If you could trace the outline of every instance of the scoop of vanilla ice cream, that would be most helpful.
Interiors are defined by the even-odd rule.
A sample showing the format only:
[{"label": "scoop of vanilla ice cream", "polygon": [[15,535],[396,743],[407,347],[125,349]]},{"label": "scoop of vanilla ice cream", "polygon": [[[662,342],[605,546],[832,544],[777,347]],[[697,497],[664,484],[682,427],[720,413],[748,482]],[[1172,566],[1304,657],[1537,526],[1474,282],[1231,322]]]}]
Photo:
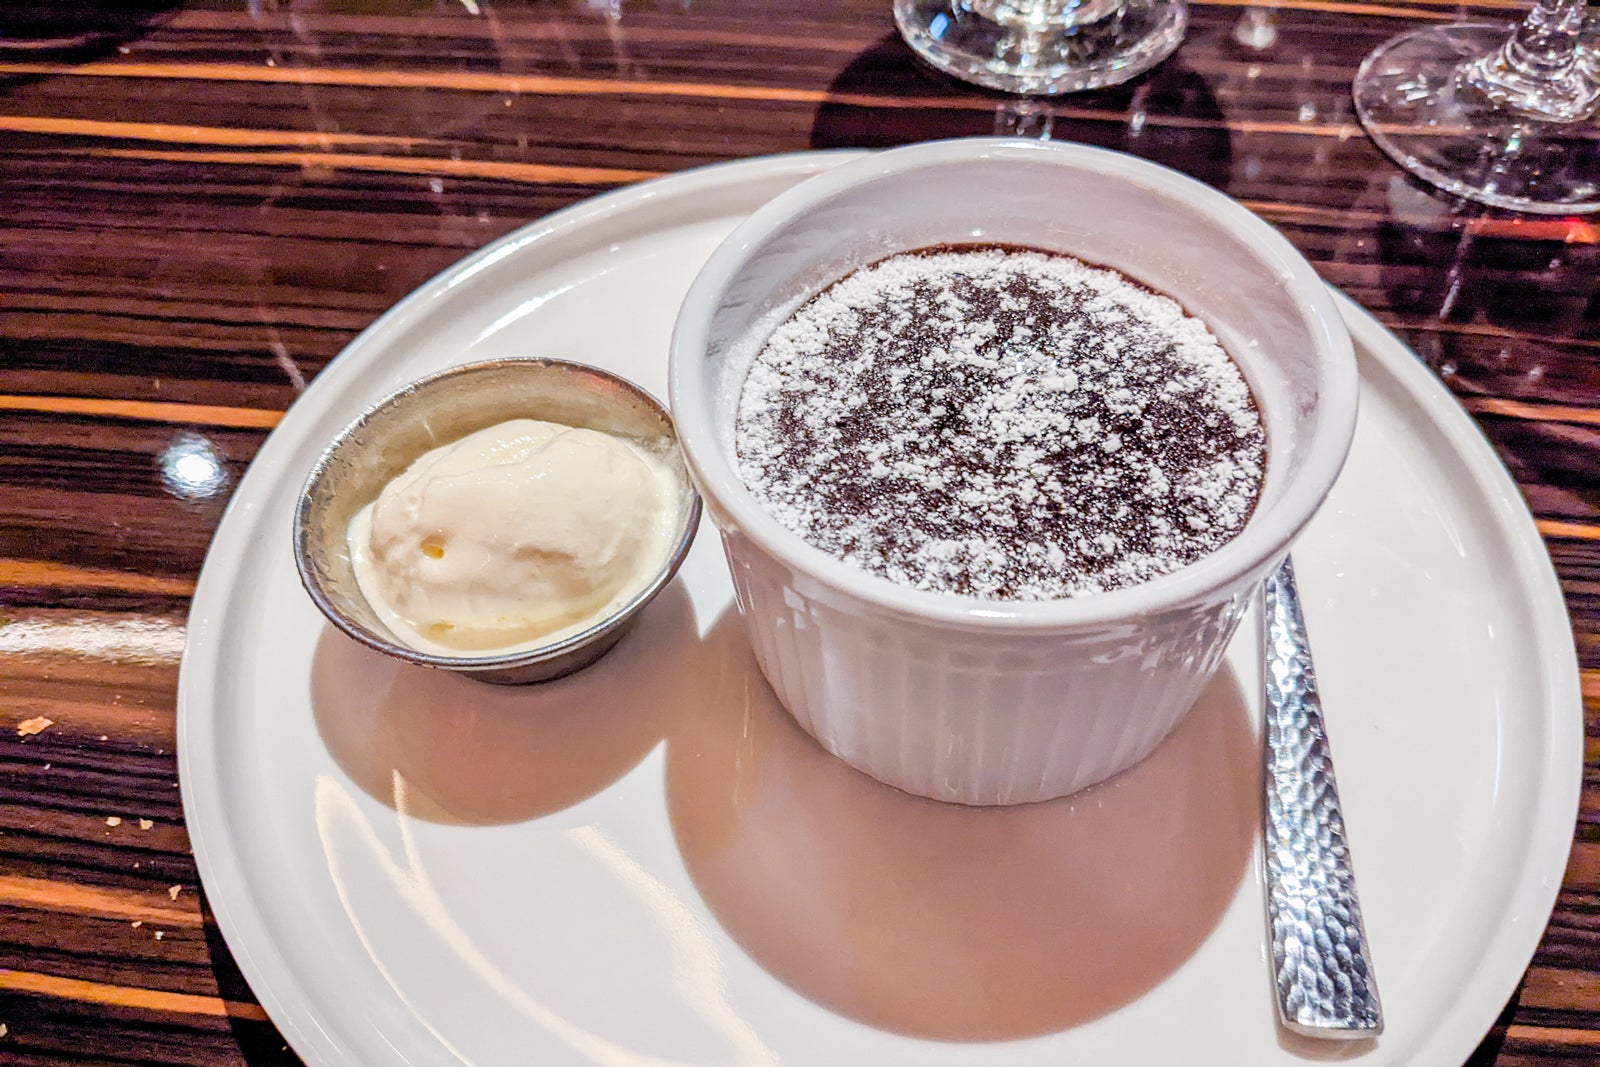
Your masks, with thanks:
[{"label": "scoop of vanilla ice cream", "polygon": [[490,427],[422,455],[352,521],[348,540],[358,584],[378,615],[404,642],[425,652],[451,656],[497,654],[548,643],[579,630],[629,599],[653,577],[669,551],[677,499],[675,479],[663,462],[633,442],[601,432],[521,418]]}]

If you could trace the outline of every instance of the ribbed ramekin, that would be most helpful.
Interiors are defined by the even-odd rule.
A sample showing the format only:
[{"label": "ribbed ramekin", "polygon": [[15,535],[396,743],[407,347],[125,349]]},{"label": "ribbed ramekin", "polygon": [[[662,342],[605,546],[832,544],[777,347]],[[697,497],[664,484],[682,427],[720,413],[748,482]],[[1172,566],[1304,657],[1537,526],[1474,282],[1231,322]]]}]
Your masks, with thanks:
[{"label": "ribbed ramekin", "polygon": [[[1177,725],[1213,674],[1255,590],[1323,500],[1343,463],[1355,426],[1358,380],[1351,344],[1328,292],[1304,258],[1275,230],[1224,195],[1177,172],[1122,154],[1072,144],[974,139],[915,145],[848,162],[781,195],[748,218],[714,253],[689,290],[673,335],[670,375],[671,405],[690,471],[718,528],[757,661],[783,704],[824,747],[866,773],[908,792],[966,804],[1010,804],[1059,797],[1104,780],[1144,758]],[[734,461],[733,421],[742,379],[766,335],[806,298],[851,270],[901,250],[973,241],[1022,244],[1064,252],[1111,267],[1176,298],[1212,328],[1248,377],[1268,430],[1268,465],[1261,500],[1243,532],[1207,558],[1159,579],[1113,592],[1045,602],[1004,602],[916,591],[860,571],[809,545],[768,515],[743,484]]]}]

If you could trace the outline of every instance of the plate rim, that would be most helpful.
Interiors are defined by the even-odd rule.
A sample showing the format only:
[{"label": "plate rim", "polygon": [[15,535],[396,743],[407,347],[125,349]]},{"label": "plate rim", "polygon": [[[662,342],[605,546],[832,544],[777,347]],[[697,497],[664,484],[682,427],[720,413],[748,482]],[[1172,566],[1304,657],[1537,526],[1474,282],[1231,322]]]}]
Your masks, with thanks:
[{"label": "plate rim", "polygon": [[[1534,646],[1543,652],[1541,674],[1549,716],[1544,734],[1539,791],[1535,800],[1530,860],[1509,892],[1512,901],[1524,901],[1533,922],[1508,921],[1495,928],[1482,944],[1483,960],[1507,959],[1507,969],[1498,975],[1481,966],[1465,984],[1446,1015],[1434,1020],[1433,1031],[1467,1035],[1466,1040],[1446,1044],[1449,1064],[1464,1063],[1491,1028],[1522,980],[1546,931],[1565,875],[1580,812],[1584,767],[1584,714],[1575,638],[1553,562],[1524,497],[1483,431],[1411,347],[1350,296],[1329,285],[1359,352],[1368,352],[1420,404],[1436,416],[1435,424],[1477,483],[1485,501],[1499,504],[1498,528],[1512,544],[1517,576],[1535,623]],[[1381,993],[1382,960],[1373,961]],[[1563,829],[1559,839],[1548,829],[1553,826]],[[1548,872],[1536,879],[1528,877],[1533,870]],[[1386,358],[1384,348],[1405,358]]]},{"label": "plate rim", "polygon": [[[303,401],[312,394],[335,396],[364,368],[362,354],[402,331],[451,288],[523,248],[664,202],[714,196],[717,191],[792,175],[797,182],[869,151],[838,149],[780,154],[709,164],[590,197],[528,224],[454,263],[407,294],[362,331],[326,366],[264,441],[224,510],[196,582],[177,683],[176,724],[178,774],[184,817],[205,898],[249,988],[297,1055],[313,1066],[373,1061],[333,1037],[344,1030],[305,995],[283,947],[269,938],[264,915],[235,843],[222,831],[224,794],[215,763],[202,757],[215,752],[217,718],[212,712],[220,678],[214,620],[225,613],[256,526],[247,489],[273,469],[279,453],[297,445],[301,425],[321,414]],[[1581,797],[1583,761],[1583,713],[1575,641],[1549,551],[1517,486],[1482,431],[1409,346],[1345,293],[1331,290],[1359,351],[1368,353],[1420,407],[1426,409],[1486,501],[1497,506],[1495,522],[1513,548],[1519,583],[1537,625],[1531,640],[1540,651],[1548,721],[1542,752],[1531,859],[1510,889],[1510,900],[1523,903],[1531,920],[1502,923],[1485,939],[1479,956],[1502,967],[1480,966],[1462,986],[1448,1013],[1432,1021],[1433,1049],[1445,1064],[1460,1064],[1487,1033],[1524,974],[1547,928],[1570,851]],[[291,1006],[285,990],[301,995]]]}]

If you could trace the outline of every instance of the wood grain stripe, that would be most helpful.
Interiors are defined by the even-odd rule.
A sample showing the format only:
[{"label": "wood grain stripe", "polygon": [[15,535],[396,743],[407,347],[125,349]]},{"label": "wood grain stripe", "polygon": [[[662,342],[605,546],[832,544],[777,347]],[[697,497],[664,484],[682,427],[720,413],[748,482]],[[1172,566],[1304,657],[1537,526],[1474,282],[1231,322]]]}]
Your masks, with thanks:
[{"label": "wood grain stripe", "polygon": [[50,561],[0,558],[0,586],[49,587],[108,590],[135,593],[189,597],[193,595],[195,584],[192,580],[116,570],[81,567]]},{"label": "wood grain stripe", "polygon": [[1538,519],[1536,525],[1542,535],[1546,537],[1567,538],[1600,541],[1600,525],[1576,523],[1558,520]]},{"label": "wood grain stripe", "polygon": [[1404,7],[1393,5],[1342,2],[1342,0],[1293,0],[1267,5],[1257,0],[1190,0],[1192,6],[1231,7],[1263,7],[1272,10],[1293,10],[1334,14],[1352,14],[1418,20],[1457,21],[1459,17],[1455,8],[1448,12],[1435,11],[1425,7]]},{"label": "wood grain stripe", "polygon": [[[286,34],[304,39],[309,21],[319,31],[361,36],[374,43],[388,37],[391,44],[438,56],[440,39],[469,43],[492,43],[502,47],[553,40],[568,46],[581,41],[601,41],[609,44],[624,36],[636,44],[680,43],[735,47],[768,46],[792,49],[797,42],[791,25],[756,15],[753,19],[629,20],[625,26],[608,17],[596,19],[580,9],[577,18],[559,18],[555,9],[524,5],[525,17],[463,19],[441,6],[430,14],[402,13],[400,3],[367,4],[367,13],[354,13],[355,3],[321,8],[310,21],[304,11],[292,12],[279,0],[276,11],[265,5],[245,16],[240,8],[207,10],[184,7],[166,27],[181,34],[195,31],[246,36]],[[853,29],[849,18],[813,22],[805,36],[805,46],[854,51],[862,46],[860,22],[855,23],[856,37],[839,36]],[[886,8],[874,12],[874,29]],[[1413,0],[1427,5],[1442,0]]]},{"label": "wood grain stripe", "polygon": [[1526,973],[1520,1001],[1531,1006],[1558,1009],[1579,1009],[1591,1005],[1600,1005],[1600,975],[1563,968],[1534,966]]},{"label": "wood grain stripe", "polygon": [[1382,318],[1386,325],[1393,329],[1427,333],[1438,333],[1495,338],[1509,340],[1524,344],[1532,342],[1541,342],[1588,349],[1600,349],[1600,338],[1589,338],[1578,336],[1553,337],[1532,335],[1526,331],[1482,323],[1461,323],[1444,321],[1434,318],[1411,316],[1399,316],[1391,314]]},{"label": "wood grain stripe", "polygon": [[[614,34],[635,43],[646,44],[684,39],[684,31],[655,19],[648,21],[625,19],[620,26],[608,20],[593,19],[552,26],[522,22],[413,17],[319,12],[318,25],[342,32],[392,36],[398,27],[420,36],[460,39],[493,35],[519,41],[543,40],[562,32],[565,40],[584,40]],[[171,23],[173,29],[214,31],[225,33],[295,32],[299,28],[289,15],[268,10],[252,11],[248,17],[221,11],[184,11]],[[1475,11],[1518,12],[1527,10],[1526,0],[1475,0],[1466,6],[1454,0],[1410,0],[1409,4],[1363,4],[1376,16],[1399,18],[1438,18],[1437,9],[1447,9],[1450,21],[1460,21]],[[767,22],[739,26],[737,20],[725,20],[739,27],[731,31],[715,23],[695,27],[693,39],[746,47],[773,43],[793,45],[795,39],[778,37]],[[1341,0],[1291,0],[1269,3],[1259,0],[1189,0],[1192,8],[1258,6],[1274,11],[1343,13],[1350,5]],[[840,27],[819,22],[817,40],[807,37],[806,47],[859,48],[863,43],[827,35]]]},{"label": "wood grain stripe", "polygon": [[[1578,840],[1573,843],[1563,887],[1581,891],[1600,891],[1600,844]],[[1596,697],[1585,684],[1585,698],[1593,701]]]},{"label": "wood grain stripe", "polygon": [[[1452,225],[1459,225],[1461,234],[1476,237],[1507,238],[1543,241],[1556,241],[1564,244],[1583,245],[1600,243],[1600,225],[1583,217],[1549,217],[1494,215],[1487,214],[1463,220],[1451,220]],[[1383,224],[1387,217],[1379,212],[1255,199],[1241,199],[1240,203],[1257,213],[1272,218],[1333,227],[1373,226]],[[1353,136],[1363,135],[1358,128],[1350,127]]]},{"label": "wood grain stripe", "polygon": [[9,395],[0,394],[0,410],[77,415],[244,429],[271,429],[281,420],[284,411],[201,405],[172,402],[158,402],[76,397]]},{"label": "wood grain stripe", "polygon": [[[1468,3],[1463,3],[1458,0],[1411,0],[1412,6],[1402,6],[1397,3],[1384,5],[1386,12],[1406,12],[1409,18],[1412,11],[1433,8],[1445,9],[1451,21],[1485,21],[1474,17],[1473,11],[1502,12],[1514,12],[1519,16],[1527,10],[1527,0],[1472,0]],[[1274,10],[1286,6],[1267,0],[1190,0],[1191,6],[1258,6]],[[1325,9],[1319,0],[1301,0],[1304,6],[1294,9],[1312,12]]]},{"label": "wood grain stripe", "polygon": [[1463,226],[1463,233],[1468,235],[1550,241],[1579,245],[1600,243],[1600,227],[1593,219],[1578,216],[1564,217],[1547,217],[1483,215],[1467,220]]},{"label": "wood grain stripe", "polygon": [[338,133],[318,131],[291,131],[179,125],[172,124],[0,115],[0,131],[66,136],[109,138],[154,141],[163,143],[250,147],[287,146],[332,148],[341,145],[378,145],[413,146],[427,142],[420,138]]},{"label": "wood grain stripe", "polygon": [[1548,421],[1600,426],[1600,408],[1592,408],[1562,405],[1531,403],[1508,399],[1485,397],[1468,397],[1460,399],[1462,406],[1473,413],[1494,415],[1533,421]]},{"label": "wood grain stripe", "polygon": [[[323,15],[319,23],[344,32],[382,34],[399,25],[410,27],[420,23],[420,33],[458,38],[481,34],[498,33],[524,40],[544,38],[543,26],[501,24],[492,29],[480,23],[441,20],[435,27],[428,20],[379,15]],[[174,28],[242,33],[263,31],[294,32],[295,26],[288,15],[268,11],[252,12],[247,19],[223,11],[184,11],[173,23]],[[1427,17],[1439,8],[1448,9],[1451,21],[1460,21],[1472,11],[1523,11],[1528,6],[1515,0],[1473,0],[1469,5],[1449,0],[1410,0],[1410,4],[1368,4],[1383,16],[1412,18]],[[1189,0],[1192,8],[1258,6],[1274,11],[1342,12],[1347,5],[1341,0],[1292,0],[1268,3],[1262,0]],[[746,29],[731,33],[716,26],[698,29],[696,38],[736,44],[766,43],[775,40],[793,45],[793,38],[784,39]],[[622,34],[645,41],[672,40],[681,35],[655,21],[622,25]],[[564,27],[573,38],[618,32],[608,22],[599,20]]]},{"label": "wood grain stripe", "polygon": [[[382,88],[427,88],[515,95],[580,96],[613,95],[728,100],[815,106],[826,104],[897,110],[939,109],[992,112],[999,101],[987,96],[897,95],[723,83],[676,82],[465,72],[273,68],[223,64],[148,64],[101,62],[75,67],[46,64],[0,64],[0,73],[55,73],[93,76],[285,83]],[[1225,128],[1239,133],[1274,133],[1349,139],[1363,134],[1354,121],[1334,125],[1305,122],[1238,120],[1228,122],[1177,114],[1148,114],[1144,125],[1164,128],[1199,129]],[[1051,106],[1057,120],[1127,123],[1127,112]]]},{"label": "wood grain stripe", "polygon": [[108,984],[32,972],[0,969],[0,990],[49,996],[110,1006],[162,1013],[236,1018],[257,1021],[269,1021],[266,1012],[259,1005],[225,1000],[219,997],[179,993]]},{"label": "wood grain stripe", "polygon": [[1577,1048],[1593,1048],[1600,1049],[1600,1031],[1583,1030],[1571,1028],[1548,1028],[1526,1025],[1513,1025],[1508,1028],[1507,1035],[1509,1040],[1549,1045],[1554,1044],[1567,1045]]},{"label": "wood grain stripe", "polygon": [[201,920],[198,910],[153,904],[143,894],[132,891],[80,885],[51,880],[0,875],[0,905],[32,908],[43,911],[60,912],[129,921],[160,923],[170,926],[198,926]]},{"label": "wood grain stripe", "polygon": [[101,149],[88,149],[82,153],[98,158],[113,158],[179,162],[282,166],[336,170],[342,169],[516,181],[535,184],[618,185],[660,177],[665,172],[640,170],[421,157],[398,157],[336,153],[296,152],[228,152]]}]

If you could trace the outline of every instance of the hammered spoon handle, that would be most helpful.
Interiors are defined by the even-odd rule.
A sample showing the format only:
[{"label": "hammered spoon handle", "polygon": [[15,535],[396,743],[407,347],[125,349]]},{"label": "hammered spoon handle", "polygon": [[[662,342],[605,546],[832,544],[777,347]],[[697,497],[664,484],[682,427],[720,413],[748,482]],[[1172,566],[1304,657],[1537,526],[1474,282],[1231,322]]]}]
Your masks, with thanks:
[{"label": "hammered spoon handle", "polygon": [[1264,583],[1266,742],[1265,746],[1264,861],[1273,966],[1280,1021],[1289,1030],[1316,1038],[1372,1038],[1383,1031],[1382,1013],[1371,965],[1315,674],[1291,562],[1288,558]]}]

